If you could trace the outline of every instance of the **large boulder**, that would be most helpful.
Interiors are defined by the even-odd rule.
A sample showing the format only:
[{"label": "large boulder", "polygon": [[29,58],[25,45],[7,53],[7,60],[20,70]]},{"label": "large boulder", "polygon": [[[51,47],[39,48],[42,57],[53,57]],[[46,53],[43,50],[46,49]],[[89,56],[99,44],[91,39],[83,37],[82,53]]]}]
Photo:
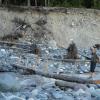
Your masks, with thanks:
[{"label": "large boulder", "polygon": [[0,91],[18,91],[16,90],[20,89],[20,87],[18,83],[19,83],[19,82],[15,75],[7,73],[0,73]]}]

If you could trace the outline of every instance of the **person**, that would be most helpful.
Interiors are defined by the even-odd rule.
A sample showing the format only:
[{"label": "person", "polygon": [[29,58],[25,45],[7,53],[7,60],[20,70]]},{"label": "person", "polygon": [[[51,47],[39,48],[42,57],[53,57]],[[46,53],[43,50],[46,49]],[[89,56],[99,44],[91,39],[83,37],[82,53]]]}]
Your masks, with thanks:
[{"label": "person", "polygon": [[78,57],[78,51],[76,45],[72,39],[70,41],[69,47],[67,48],[68,54],[67,55],[67,59],[77,59]]},{"label": "person", "polygon": [[93,77],[95,71],[96,65],[99,61],[99,57],[97,56],[96,51],[97,50],[96,46],[92,46],[94,47],[90,48],[91,50],[91,57],[90,66],[90,70],[91,76],[89,77]]},{"label": "person", "polygon": [[100,44],[95,44],[96,47],[99,51],[100,47]]}]

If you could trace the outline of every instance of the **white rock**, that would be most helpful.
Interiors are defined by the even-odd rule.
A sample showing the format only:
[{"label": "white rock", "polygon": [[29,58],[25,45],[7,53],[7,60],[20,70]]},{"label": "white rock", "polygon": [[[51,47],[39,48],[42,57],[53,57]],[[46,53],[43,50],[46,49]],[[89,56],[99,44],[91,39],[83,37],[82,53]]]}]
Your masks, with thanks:
[{"label": "white rock", "polygon": [[22,98],[14,95],[9,96],[5,96],[2,92],[2,96],[6,99],[4,100],[26,100]]},{"label": "white rock", "polygon": [[39,91],[38,89],[34,89],[32,92],[33,97],[34,96],[38,95]]},{"label": "white rock", "polygon": [[86,86],[87,85],[79,84],[77,86],[77,83],[74,87],[75,92],[76,91],[80,89],[83,89],[84,91],[88,89]]},{"label": "white rock", "polygon": [[5,49],[1,49],[1,52],[4,54],[6,54],[6,50]]},{"label": "white rock", "polygon": [[92,96],[100,97],[100,89],[95,89],[92,87],[89,89]]},{"label": "white rock", "polygon": [[85,72],[81,71],[80,70],[80,74],[83,74]]},{"label": "white rock", "polygon": [[19,83],[19,82],[16,78],[16,76],[10,74],[4,73],[2,74],[0,74],[0,86],[2,90],[0,91],[7,90],[18,90],[20,88]]},{"label": "white rock", "polygon": [[63,97],[63,95],[61,93],[57,92],[53,92],[53,94],[52,94],[54,98],[59,99]]},{"label": "white rock", "polygon": [[19,57],[13,55],[9,57],[12,59],[19,59]]},{"label": "white rock", "polygon": [[27,79],[20,82],[21,87],[22,86],[25,86],[36,85],[35,81],[34,81],[31,79]]},{"label": "white rock", "polygon": [[79,95],[84,94],[85,94],[85,91],[83,89],[80,89],[74,93],[79,96]]},{"label": "white rock", "polygon": [[28,100],[35,100],[33,98],[29,98]]},{"label": "white rock", "polygon": [[51,40],[49,43],[49,46],[53,49],[57,49],[57,44],[55,40]]},{"label": "white rock", "polygon": [[47,51],[45,51],[47,55],[49,55],[49,51],[45,50]]},{"label": "white rock", "polygon": [[91,100],[91,93],[87,90],[84,91],[83,89],[79,89],[79,90],[74,93],[74,94],[77,99],[75,100]]},{"label": "white rock", "polygon": [[0,52],[0,57],[3,57],[7,55],[7,51],[6,53],[5,49],[1,49]]},{"label": "white rock", "polygon": [[74,100],[74,98],[70,96],[66,95],[65,94],[61,100]]}]

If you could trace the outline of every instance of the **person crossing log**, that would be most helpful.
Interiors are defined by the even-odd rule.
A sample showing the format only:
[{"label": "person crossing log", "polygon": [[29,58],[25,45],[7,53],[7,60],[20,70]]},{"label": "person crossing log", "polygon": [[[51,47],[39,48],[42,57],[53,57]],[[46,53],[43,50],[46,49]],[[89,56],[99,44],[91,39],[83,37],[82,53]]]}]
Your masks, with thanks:
[{"label": "person crossing log", "polygon": [[97,50],[96,46],[93,46],[91,49],[91,55],[90,68],[91,76],[89,77],[93,77],[95,71],[96,65],[99,61],[99,58],[96,53],[96,48]]}]

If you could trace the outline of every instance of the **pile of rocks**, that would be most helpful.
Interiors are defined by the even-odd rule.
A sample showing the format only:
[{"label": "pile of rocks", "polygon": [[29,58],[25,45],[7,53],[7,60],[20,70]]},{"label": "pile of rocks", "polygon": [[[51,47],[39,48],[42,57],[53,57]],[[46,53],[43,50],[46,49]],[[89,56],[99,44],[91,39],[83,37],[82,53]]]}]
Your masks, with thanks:
[{"label": "pile of rocks", "polygon": [[[46,78],[36,75],[31,75],[27,76],[21,75],[17,72],[17,73],[12,72],[9,72],[5,73],[0,73],[0,100],[92,100],[93,97],[93,100],[99,100],[100,98],[100,91],[99,87],[95,85],[90,85],[88,88],[85,84],[85,89],[81,86],[75,86],[75,88],[73,89],[69,89],[69,88],[62,90],[55,85],[55,80]],[[67,74],[69,73],[73,74],[81,72],[83,73],[89,71],[89,63],[79,63],[79,64],[63,62],[61,61],[49,60],[45,60],[45,57],[47,57],[51,59],[62,59],[63,54],[66,52],[66,49],[57,48],[55,49],[40,45],[41,50],[42,54],[40,58],[33,54],[21,52],[18,50],[8,49],[0,48],[0,70],[2,69],[6,71],[10,71],[14,69],[13,68],[11,65],[15,63],[19,64],[23,66],[32,67],[37,70],[44,71],[51,73],[56,73],[58,74],[63,73]]]}]

